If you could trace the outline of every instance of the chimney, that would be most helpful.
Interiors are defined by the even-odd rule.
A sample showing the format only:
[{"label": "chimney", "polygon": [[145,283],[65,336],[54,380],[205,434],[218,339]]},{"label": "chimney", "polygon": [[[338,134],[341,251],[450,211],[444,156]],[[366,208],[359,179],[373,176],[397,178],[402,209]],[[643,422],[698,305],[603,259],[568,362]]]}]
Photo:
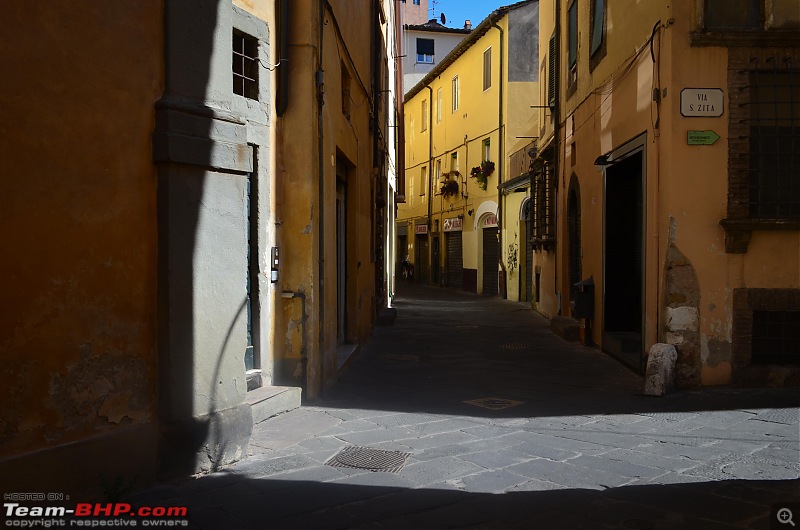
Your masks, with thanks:
[{"label": "chimney", "polygon": [[465,19],[464,29],[469,30],[473,29],[472,28],[471,20],[467,19],[466,21]]}]

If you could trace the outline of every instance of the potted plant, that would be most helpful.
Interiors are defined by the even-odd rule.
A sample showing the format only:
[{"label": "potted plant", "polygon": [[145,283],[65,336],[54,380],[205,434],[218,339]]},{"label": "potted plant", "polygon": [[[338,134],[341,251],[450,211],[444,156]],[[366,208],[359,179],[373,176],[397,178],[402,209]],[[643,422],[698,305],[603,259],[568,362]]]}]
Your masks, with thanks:
[{"label": "potted plant", "polygon": [[443,198],[448,198],[455,195],[459,192],[459,188],[458,181],[454,177],[461,175],[456,171],[452,171],[454,172],[444,174],[442,175],[443,179],[439,191]]},{"label": "potted plant", "polygon": [[487,188],[488,177],[494,172],[495,166],[494,162],[487,160],[483,160],[479,166],[476,166],[471,169],[470,176],[475,179],[481,189],[485,191]]}]

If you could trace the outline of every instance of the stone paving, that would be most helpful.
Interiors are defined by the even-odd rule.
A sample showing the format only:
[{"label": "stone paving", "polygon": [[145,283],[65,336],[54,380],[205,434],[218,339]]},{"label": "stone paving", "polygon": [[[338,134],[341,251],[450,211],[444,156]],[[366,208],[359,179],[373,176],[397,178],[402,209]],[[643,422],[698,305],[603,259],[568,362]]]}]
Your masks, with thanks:
[{"label": "stone paving", "polygon": [[[547,321],[522,304],[429,287],[402,284],[394,302],[399,312],[394,327],[379,327],[333,388],[319,401],[256,425],[248,457],[219,473],[183,482],[163,485],[132,497],[139,504],[188,505],[191,524],[198,528],[591,528],[659,529],[664,528],[781,528],[774,515],[782,503],[800,501],[800,435],[798,429],[800,394],[797,389],[756,389],[714,388],[655,397],[643,395],[643,379],[600,351],[564,341],[550,333]],[[378,472],[326,465],[342,448],[355,446],[411,454],[399,472]],[[467,402],[489,398],[488,407],[511,406],[496,411]]]}]

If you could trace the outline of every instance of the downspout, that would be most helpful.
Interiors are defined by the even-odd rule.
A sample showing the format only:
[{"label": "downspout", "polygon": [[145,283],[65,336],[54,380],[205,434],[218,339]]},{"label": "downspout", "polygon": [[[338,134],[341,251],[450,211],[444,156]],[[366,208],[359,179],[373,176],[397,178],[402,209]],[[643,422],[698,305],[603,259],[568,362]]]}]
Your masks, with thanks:
[{"label": "downspout", "polygon": [[325,283],[325,229],[324,148],[324,122],[323,117],[324,95],[324,71],[322,67],[323,55],[325,6],[328,0],[319,0],[319,23],[318,68],[316,74],[317,101],[318,111],[317,135],[318,139],[318,207],[319,213],[318,220],[319,224],[318,235],[318,268],[319,282],[318,305],[320,360],[320,376],[321,380],[320,395],[324,395],[325,391]]},{"label": "downspout", "polygon": [[556,241],[554,251],[554,287],[558,302],[558,309],[557,314],[561,316],[562,310],[561,297],[559,293],[558,278],[558,245],[560,240],[557,236],[558,224],[558,194],[557,194],[559,178],[560,138],[560,106],[561,102],[560,91],[561,87],[560,78],[561,65],[560,58],[560,52],[561,0],[555,0],[555,51],[556,57],[554,62],[556,71],[555,74],[555,86],[556,100],[553,112],[554,120],[554,131],[553,135],[554,147],[553,151],[555,154],[553,163],[554,189],[554,197],[552,202],[554,210],[553,221],[553,228]]},{"label": "downspout", "polygon": [[[499,54],[500,58],[499,65],[499,76],[498,113],[499,154],[500,158],[498,166],[498,208],[497,212],[498,230],[498,254],[500,267],[505,271],[502,253],[503,216],[502,193],[503,173],[503,169],[505,161],[503,122],[504,122],[503,109],[504,71],[504,30],[495,22],[491,25],[500,32],[500,37]],[[502,287],[502,292],[506,292],[506,288]],[[504,279],[507,284],[507,280],[504,273]],[[499,284],[498,291],[501,291]]]},{"label": "downspout", "polygon": [[[433,224],[432,219],[432,201],[433,187],[432,183],[433,179],[432,148],[432,122],[432,101],[433,93],[432,89],[429,85],[425,85],[429,92],[428,118],[429,120],[428,128],[429,142],[429,159],[428,182],[428,192],[427,196],[428,212],[427,226],[429,243],[430,243],[431,237],[431,232]],[[432,249],[429,244],[428,255],[428,267],[429,283],[432,269]]]},{"label": "downspout", "polygon": [[279,58],[277,72],[278,79],[276,109],[277,116],[282,117],[288,107],[289,95],[289,77],[288,66],[284,63],[288,61],[289,39],[289,0],[282,0],[277,4],[278,14],[277,18],[279,45]]}]

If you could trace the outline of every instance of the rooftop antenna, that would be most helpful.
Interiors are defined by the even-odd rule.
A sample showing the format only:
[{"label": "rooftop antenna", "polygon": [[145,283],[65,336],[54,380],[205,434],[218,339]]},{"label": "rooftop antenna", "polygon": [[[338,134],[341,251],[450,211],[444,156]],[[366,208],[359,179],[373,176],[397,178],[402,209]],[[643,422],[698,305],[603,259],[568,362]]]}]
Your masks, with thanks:
[{"label": "rooftop antenna", "polygon": [[435,19],[436,15],[437,5],[440,2],[437,0],[431,0],[431,3],[430,1],[432,7],[430,8],[431,14],[431,19]]}]

